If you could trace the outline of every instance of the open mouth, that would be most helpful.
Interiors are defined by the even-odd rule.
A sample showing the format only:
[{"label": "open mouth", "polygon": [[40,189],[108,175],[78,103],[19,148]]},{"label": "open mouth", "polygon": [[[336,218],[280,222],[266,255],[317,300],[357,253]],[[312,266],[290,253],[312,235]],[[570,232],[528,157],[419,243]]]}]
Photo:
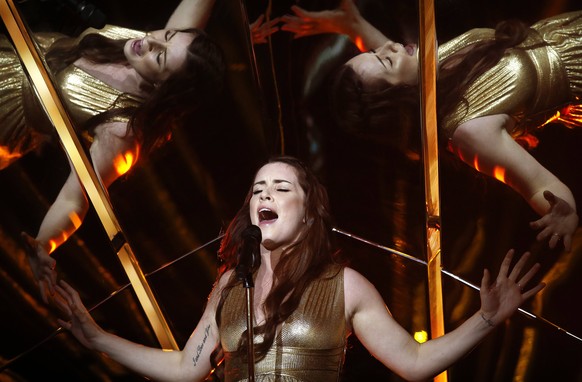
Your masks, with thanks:
[{"label": "open mouth", "polygon": [[134,52],[137,56],[141,56],[141,51],[143,43],[143,40],[140,39],[135,41],[132,44],[132,48]]},{"label": "open mouth", "polygon": [[415,53],[415,46],[413,45],[406,45],[405,48],[406,52],[411,56],[413,56]]},{"label": "open mouth", "polygon": [[277,213],[273,211],[266,208],[261,208],[258,213],[259,223],[267,222],[265,223],[270,223],[275,221],[278,217]]}]

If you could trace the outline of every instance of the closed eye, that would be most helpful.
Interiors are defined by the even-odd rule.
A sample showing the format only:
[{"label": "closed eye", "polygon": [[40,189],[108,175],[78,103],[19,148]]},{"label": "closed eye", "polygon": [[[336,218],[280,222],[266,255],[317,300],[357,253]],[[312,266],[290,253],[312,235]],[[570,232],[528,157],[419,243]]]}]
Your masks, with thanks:
[{"label": "closed eye", "polygon": [[[164,65],[165,66],[167,58],[167,48],[164,48],[157,56],[156,58],[158,65],[162,66],[162,60]],[[164,34],[164,38],[166,42],[168,42],[179,32],[175,31],[169,30]]]},{"label": "closed eye", "polygon": [[[376,56],[376,58],[384,68],[388,69],[383,61],[380,57],[376,55],[375,58]],[[391,64],[391,61],[390,62]]]}]

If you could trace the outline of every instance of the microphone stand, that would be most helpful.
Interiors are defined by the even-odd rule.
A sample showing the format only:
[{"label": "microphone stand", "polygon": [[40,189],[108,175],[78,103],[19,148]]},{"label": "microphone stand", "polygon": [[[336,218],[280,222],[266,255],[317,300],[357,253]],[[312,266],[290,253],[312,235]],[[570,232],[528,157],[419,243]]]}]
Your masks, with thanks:
[{"label": "microphone stand", "polygon": [[245,267],[239,265],[237,268],[237,273],[239,278],[243,283],[243,287],[245,288],[246,300],[247,337],[247,348],[248,376],[249,382],[255,382],[255,370],[254,351],[253,308],[254,304],[253,300],[254,290],[254,283],[252,279],[252,272]]}]

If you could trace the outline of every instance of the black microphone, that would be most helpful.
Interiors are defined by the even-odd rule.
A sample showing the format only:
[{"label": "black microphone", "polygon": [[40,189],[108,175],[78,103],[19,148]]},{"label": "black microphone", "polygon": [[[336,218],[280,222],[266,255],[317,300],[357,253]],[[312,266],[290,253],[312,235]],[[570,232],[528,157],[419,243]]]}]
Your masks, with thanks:
[{"label": "black microphone", "polygon": [[260,228],[255,225],[251,225],[242,232],[242,243],[239,249],[237,260],[236,273],[239,280],[243,281],[245,288],[253,287],[252,273],[260,264],[260,251],[259,247],[262,240],[262,236]]},{"label": "black microphone", "polygon": [[83,0],[56,0],[56,3],[62,6],[67,6],[76,16],[80,18],[82,22],[89,26],[94,28],[99,29],[103,28],[106,24],[107,17],[104,13],[93,4],[87,1]]}]

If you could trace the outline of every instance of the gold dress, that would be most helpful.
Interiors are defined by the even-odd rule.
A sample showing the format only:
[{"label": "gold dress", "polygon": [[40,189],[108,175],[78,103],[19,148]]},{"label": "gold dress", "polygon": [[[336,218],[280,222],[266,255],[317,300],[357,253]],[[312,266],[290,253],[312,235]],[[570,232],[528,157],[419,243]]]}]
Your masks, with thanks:
[{"label": "gold dress", "polygon": [[[343,269],[329,273],[311,284],[305,292],[297,309],[280,327],[271,348],[263,359],[256,361],[255,368],[256,381],[264,382],[269,381],[294,382],[301,381],[326,382],[339,381],[341,369],[343,365],[347,333],[344,306],[344,288]],[[225,378],[226,382],[247,381],[248,365],[241,359],[240,354],[236,352],[241,335],[246,329],[246,304],[245,291],[242,286],[235,286],[224,303],[221,319],[220,335],[221,343],[224,352]]]},{"label": "gold dress", "polygon": [[[23,70],[19,59],[9,40],[4,36],[0,36],[0,169],[5,168],[20,157],[29,152],[39,149],[42,144],[51,139],[52,127]],[[55,85],[60,92],[66,108],[76,127],[81,130],[84,123],[91,117],[107,110],[112,106],[122,93],[97,79],[72,64],[60,72],[55,77]],[[145,33],[110,25],[100,30],[90,29],[84,32],[79,38],[89,33],[98,33],[113,39],[141,38]],[[53,33],[51,34],[38,34],[34,36],[40,52],[44,54],[54,42],[66,36]],[[136,104],[140,100],[131,97],[123,100],[124,104]]]},{"label": "gold dress", "polygon": [[[459,125],[474,118],[497,114],[507,114],[516,120],[515,128],[510,132],[515,139],[527,134],[549,121],[559,111],[563,111],[559,120],[570,127],[582,125],[581,120],[575,117],[579,113],[582,93],[582,12],[572,12],[543,20],[531,26],[525,41],[516,47],[508,49],[498,64],[483,74],[470,86],[465,95],[466,102],[457,107],[455,111],[445,118],[440,130],[446,140],[450,139]],[[483,40],[490,40],[494,38],[494,29],[473,29],[445,44],[439,48],[439,62],[461,49]]]}]

